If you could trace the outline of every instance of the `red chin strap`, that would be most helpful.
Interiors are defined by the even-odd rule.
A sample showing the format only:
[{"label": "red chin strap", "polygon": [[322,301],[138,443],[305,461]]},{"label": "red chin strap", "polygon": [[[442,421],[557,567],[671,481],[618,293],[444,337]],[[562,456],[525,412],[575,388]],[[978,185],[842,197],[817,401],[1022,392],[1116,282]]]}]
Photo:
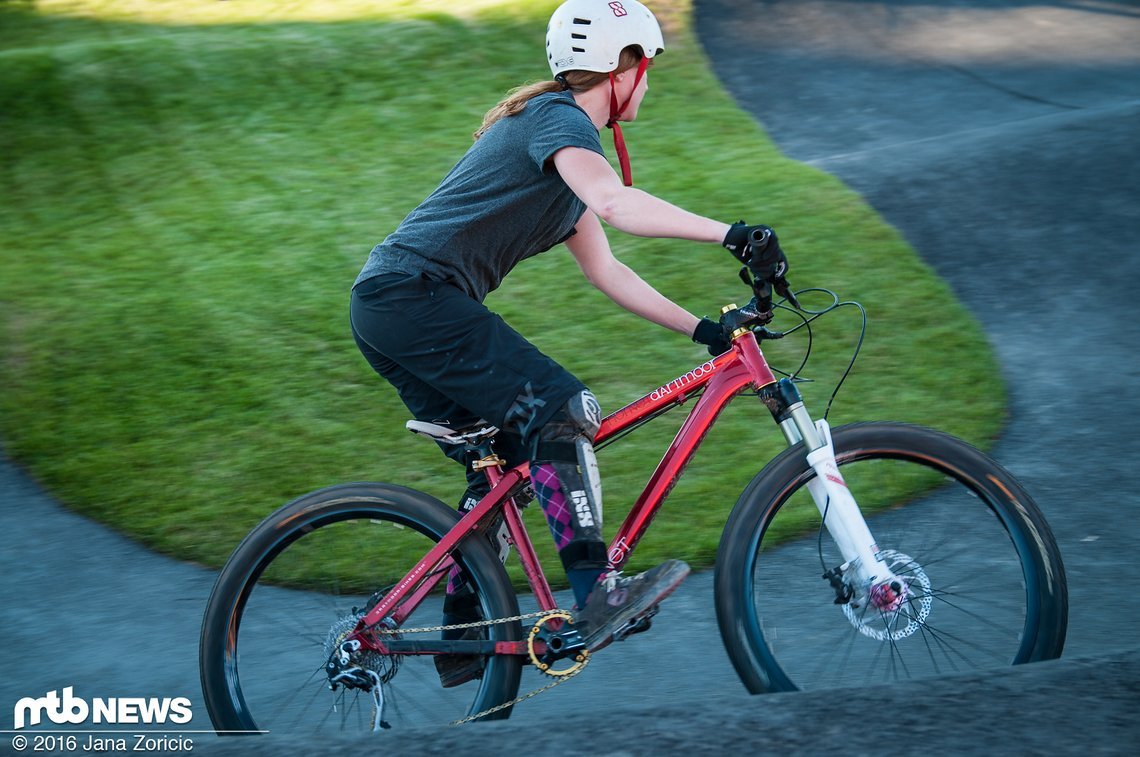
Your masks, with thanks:
[{"label": "red chin strap", "polygon": [[610,72],[609,76],[611,87],[610,109],[611,114],[606,126],[613,130],[614,143],[621,168],[624,186],[633,186],[629,156],[618,120],[628,105],[646,72],[648,65],[648,58],[643,56],[640,61],[635,78],[633,87],[627,100],[619,106],[616,93],[616,84],[614,73]]}]

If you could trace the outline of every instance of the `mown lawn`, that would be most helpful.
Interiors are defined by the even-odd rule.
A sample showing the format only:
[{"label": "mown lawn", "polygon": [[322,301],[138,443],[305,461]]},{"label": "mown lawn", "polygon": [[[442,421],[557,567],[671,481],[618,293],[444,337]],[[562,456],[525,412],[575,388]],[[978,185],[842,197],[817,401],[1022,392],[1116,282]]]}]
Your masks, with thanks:
[{"label": "mown lawn", "polygon": [[[177,558],[219,566],[247,530],[280,504],[311,489],[347,480],[388,480],[423,489],[451,503],[462,490],[461,472],[429,444],[404,432],[405,408],[356,352],[347,327],[347,292],[368,251],[429,191],[464,150],[484,111],[515,84],[546,77],[542,40],[553,2],[363,2],[4,0],[0,2],[0,427],[5,451],[69,506]],[[826,286],[868,306],[868,345],[831,414],[832,423],[886,417],[938,426],[983,445],[998,432],[1004,397],[972,390],[996,371],[987,341],[947,288],[861,199],[832,177],[786,159],[719,86],[689,30],[687,1],[659,3],[668,41],[637,123],[625,128],[639,186],[695,211],[726,220],[762,220],[780,230],[796,286]],[[564,248],[526,262],[488,303],[589,384],[609,411],[616,409],[706,359],[703,349],[620,311],[585,283]],[[710,566],[725,516],[748,479],[783,445],[759,402],[744,396],[722,417],[633,560],[638,567],[672,555]],[[746,298],[728,254],[713,246],[637,239],[613,232],[614,251],[664,292],[701,315]],[[609,533],[619,523],[682,418],[676,412],[602,452]],[[820,414],[859,334],[854,310],[818,323],[804,395]],[[775,366],[796,367],[807,340],[790,339],[769,349]],[[536,507],[527,520],[547,559],[551,551]]]}]

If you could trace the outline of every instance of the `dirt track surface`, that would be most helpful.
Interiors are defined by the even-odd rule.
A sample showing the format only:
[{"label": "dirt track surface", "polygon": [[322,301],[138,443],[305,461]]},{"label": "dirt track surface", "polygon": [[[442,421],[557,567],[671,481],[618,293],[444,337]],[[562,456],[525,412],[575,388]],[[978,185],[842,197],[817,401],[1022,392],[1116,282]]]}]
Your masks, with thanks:
[{"label": "dirt track surface", "polygon": [[[718,647],[707,574],[691,577],[664,610],[684,631],[669,639],[687,654],[663,652],[648,634],[597,660],[577,681],[517,708],[508,722],[392,735],[382,748],[392,754],[492,754],[555,750],[603,755],[764,752],[818,754],[878,753],[900,747],[937,752],[1135,754],[1139,745],[1140,604],[1131,592],[1132,557],[1140,552],[1140,529],[1133,516],[1140,488],[1139,299],[1133,292],[1140,273],[1140,5],[1102,0],[1055,2],[973,1],[903,2],[696,0],[697,30],[720,78],[790,155],[843,178],[906,236],[980,318],[1000,358],[1012,398],[1010,423],[995,454],[1030,487],[1054,528],[1068,568],[1071,596],[1070,640],[1064,660],[984,675],[875,689],[747,697]],[[10,465],[0,465],[0,646],[0,728],[10,728],[14,701],[71,685],[88,696],[187,696],[195,704],[194,728],[208,728],[196,675],[197,630],[213,574],[155,556],[106,529],[61,508]],[[305,744],[274,738],[227,740],[196,734],[193,751],[222,754],[323,754],[376,745],[371,739],[347,738]],[[0,735],[0,753],[11,749],[10,733]],[[795,240],[784,240],[795,270]]]}]

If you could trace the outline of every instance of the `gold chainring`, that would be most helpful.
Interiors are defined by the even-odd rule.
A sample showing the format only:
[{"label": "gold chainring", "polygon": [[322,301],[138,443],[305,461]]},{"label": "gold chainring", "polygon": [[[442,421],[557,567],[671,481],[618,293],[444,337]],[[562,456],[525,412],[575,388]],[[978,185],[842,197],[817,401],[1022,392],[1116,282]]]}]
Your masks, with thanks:
[{"label": "gold chainring", "polygon": [[563,677],[576,674],[588,662],[589,652],[583,649],[571,659],[565,660],[571,663],[568,667],[561,669],[556,669],[551,665],[541,662],[535,651],[535,643],[538,637],[544,630],[544,626],[553,620],[560,620],[564,622],[573,622],[573,617],[570,613],[558,611],[544,616],[530,630],[527,641],[528,654],[532,664],[543,674],[555,677]]}]

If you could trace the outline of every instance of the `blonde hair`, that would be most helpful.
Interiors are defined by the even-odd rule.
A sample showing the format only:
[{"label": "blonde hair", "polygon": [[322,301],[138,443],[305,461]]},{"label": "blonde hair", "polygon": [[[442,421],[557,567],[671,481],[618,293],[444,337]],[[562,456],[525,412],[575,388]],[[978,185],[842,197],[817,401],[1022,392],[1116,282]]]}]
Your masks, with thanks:
[{"label": "blonde hair", "polygon": [[[564,91],[579,93],[586,91],[609,79],[609,73],[582,71],[568,71],[559,75],[559,79],[526,84],[509,91],[506,97],[486,113],[479,129],[472,134],[476,141],[495,123],[503,118],[516,115],[522,111],[530,99],[545,93]],[[630,46],[622,50],[616,72],[621,72],[637,67],[642,57],[640,47]],[[653,64],[653,59],[649,59],[649,65]]]}]

